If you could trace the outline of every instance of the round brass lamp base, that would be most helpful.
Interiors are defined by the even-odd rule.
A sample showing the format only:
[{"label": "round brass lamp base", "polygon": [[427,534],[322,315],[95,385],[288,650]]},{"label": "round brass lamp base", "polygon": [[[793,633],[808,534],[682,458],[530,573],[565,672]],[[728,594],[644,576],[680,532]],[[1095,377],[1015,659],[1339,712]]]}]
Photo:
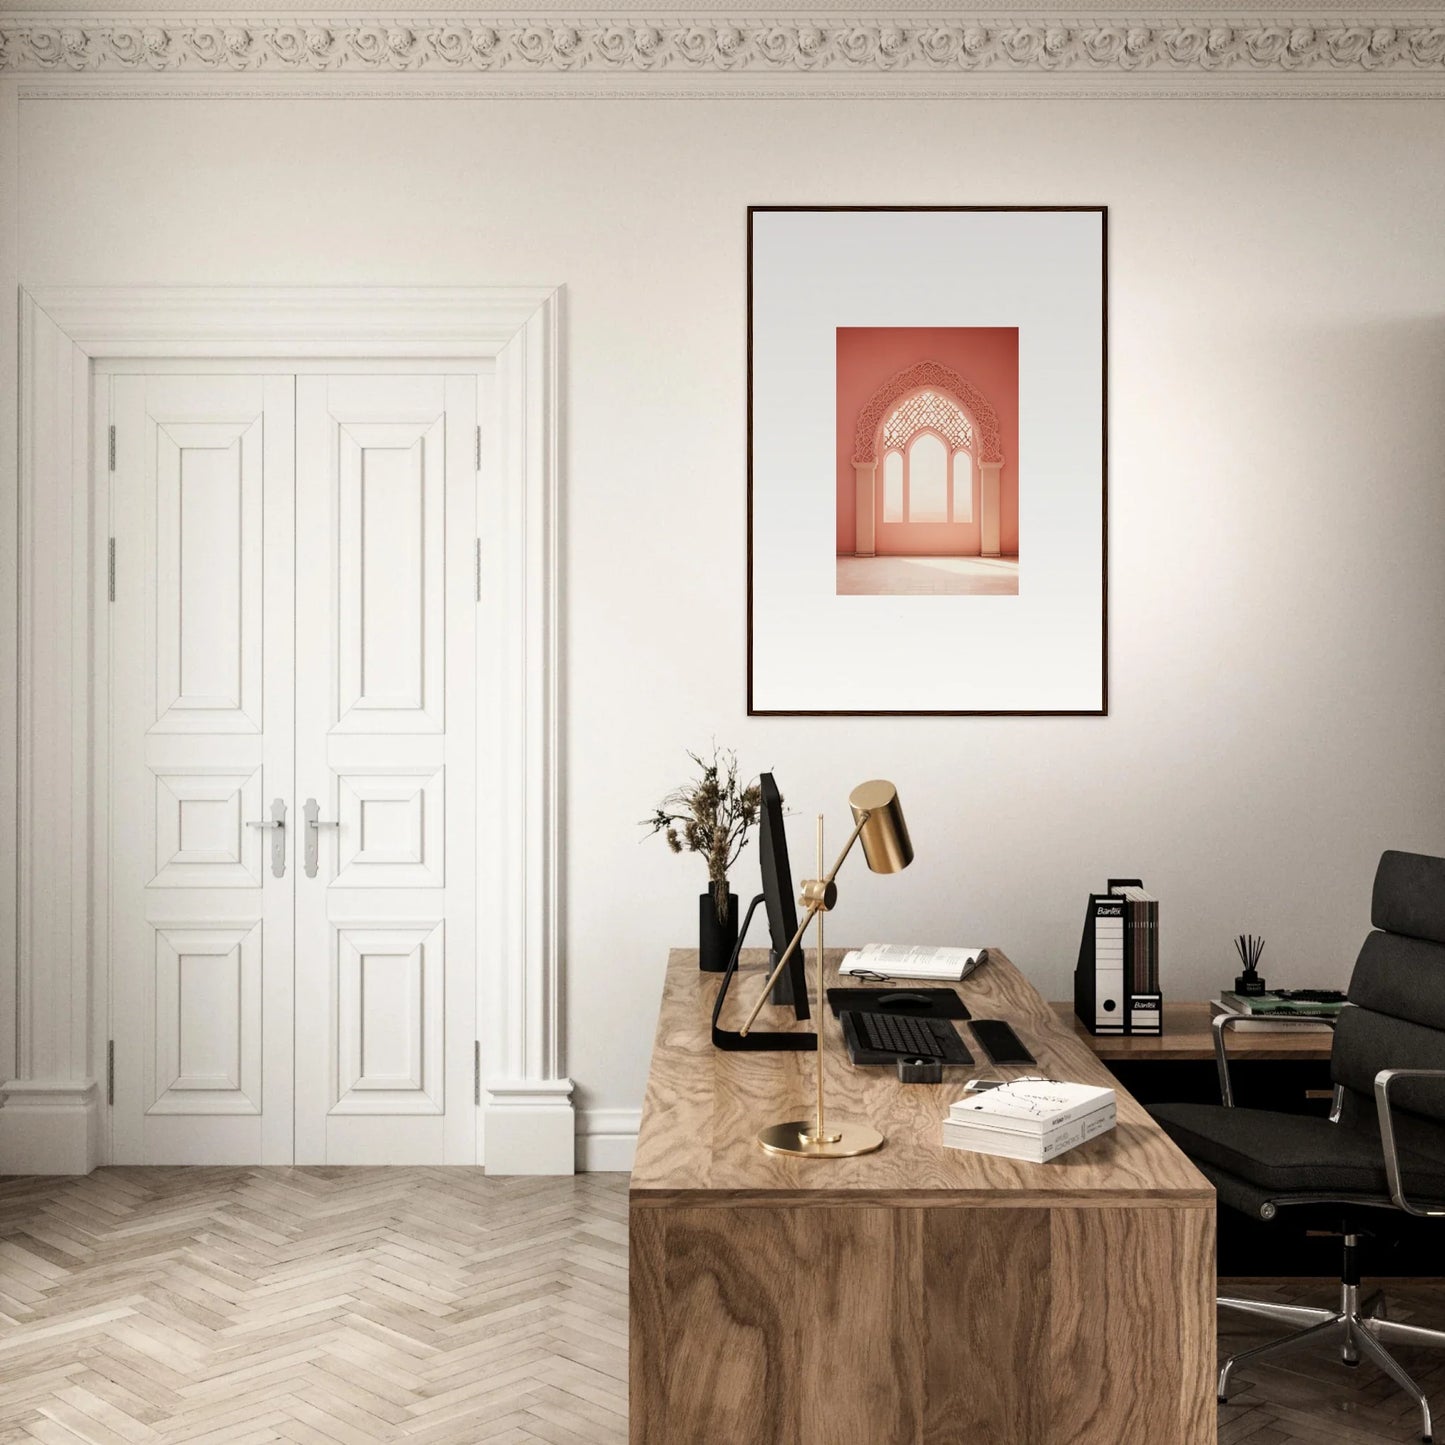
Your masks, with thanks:
[{"label": "round brass lamp base", "polygon": [[828,1137],[820,1140],[811,1138],[816,1120],[807,1119],[775,1124],[761,1130],[757,1136],[758,1143],[768,1153],[814,1158],[841,1158],[858,1156],[877,1151],[885,1139],[878,1131],[865,1124],[828,1120]]}]

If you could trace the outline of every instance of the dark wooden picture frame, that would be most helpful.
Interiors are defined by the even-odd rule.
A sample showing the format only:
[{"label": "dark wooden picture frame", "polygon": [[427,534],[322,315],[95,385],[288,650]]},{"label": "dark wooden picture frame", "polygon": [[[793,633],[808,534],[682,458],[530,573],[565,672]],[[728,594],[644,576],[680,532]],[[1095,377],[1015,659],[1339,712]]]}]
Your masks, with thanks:
[{"label": "dark wooden picture frame", "polygon": [[[763,205],[747,207],[746,364],[747,526],[747,714],[751,716],[1108,716],[1108,208],[1104,205],[1024,205],[1014,206],[936,205],[902,206],[876,205]],[[1100,423],[1099,502],[1100,548],[1099,703],[1097,707],[1027,708],[992,707],[988,708],[808,708],[758,707],[755,695],[755,509],[755,346],[756,342],[755,217],[779,213],[978,213],[1097,214],[1100,224],[1100,389],[1102,412]]]}]

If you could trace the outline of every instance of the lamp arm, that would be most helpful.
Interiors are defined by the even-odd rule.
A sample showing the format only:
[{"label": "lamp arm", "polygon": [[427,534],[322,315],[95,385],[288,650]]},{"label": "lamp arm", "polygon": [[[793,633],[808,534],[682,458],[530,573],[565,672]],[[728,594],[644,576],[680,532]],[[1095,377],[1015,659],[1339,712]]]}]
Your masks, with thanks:
[{"label": "lamp arm", "polygon": [[839,854],[832,868],[826,877],[822,881],[825,887],[833,884],[842,866],[872,815],[870,812],[864,812],[861,817],[857,819],[855,827]]},{"label": "lamp arm", "polygon": [[[781,972],[798,948],[811,922],[818,913],[825,910],[825,903],[821,900],[809,904],[802,920],[767,981],[748,1018],[739,1031],[740,1036],[746,1036],[756,1020]],[[826,878],[821,881],[821,889],[824,893],[833,886],[836,876],[871,815],[865,812],[858,822]],[[818,1005],[821,1011],[824,1001],[820,999]]]},{"label": "lamp arm", "polygon": [[807,910],[796,931],[764,986],[762,991],[748,1018],[739,1030],[739,1036],[746,1037],[769,996],[774,985],[785,967],[797,949],[807,929],[820,909],[819,905],[810,905]]}]

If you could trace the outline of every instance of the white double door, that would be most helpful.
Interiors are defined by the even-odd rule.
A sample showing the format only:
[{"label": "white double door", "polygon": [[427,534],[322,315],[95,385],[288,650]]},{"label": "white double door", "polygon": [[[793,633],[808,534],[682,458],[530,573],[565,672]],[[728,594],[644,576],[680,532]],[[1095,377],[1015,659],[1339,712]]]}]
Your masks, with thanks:
[{"label": "white double door", "polygon": [[465,1163],[475,1160],[475,534],[479,374],[425,373],[112,374],[108,379],[115,462],[108,479],[114,579],[110,616],[108,883],[113,1079],[111,1157],[116,1163]]}]

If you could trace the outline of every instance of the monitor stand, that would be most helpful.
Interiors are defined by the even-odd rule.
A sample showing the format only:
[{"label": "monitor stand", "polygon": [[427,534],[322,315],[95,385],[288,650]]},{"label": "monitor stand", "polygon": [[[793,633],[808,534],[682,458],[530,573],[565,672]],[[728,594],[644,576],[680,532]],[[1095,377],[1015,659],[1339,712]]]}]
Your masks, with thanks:
[{"label": "monitor stand", "polygon": [[[770,1032],[754,1029],[744,1035],[737,1031],[722,1028],[719,1022],[754,912],[764,900],[764,894],[759,894],[751,901],[739,933],[739,937],[719,984],[712,1015],[712,1041],[717,1048],[727,1051],[817,1051],[817,1038],[815,1032],[799,1033]],[[802,971],[802,955],[799,949],[779,983],[787,982],[789,990],[788,1003],[792,1002],[795,982],[803,991],[804,1008],[801,1014],[795,1009],[795,1016],[807,1017],[806,981]],[[776,953],[771,953],[772,967],[776,967]],[[770,997],[777,1002],[776,988]]]}]

